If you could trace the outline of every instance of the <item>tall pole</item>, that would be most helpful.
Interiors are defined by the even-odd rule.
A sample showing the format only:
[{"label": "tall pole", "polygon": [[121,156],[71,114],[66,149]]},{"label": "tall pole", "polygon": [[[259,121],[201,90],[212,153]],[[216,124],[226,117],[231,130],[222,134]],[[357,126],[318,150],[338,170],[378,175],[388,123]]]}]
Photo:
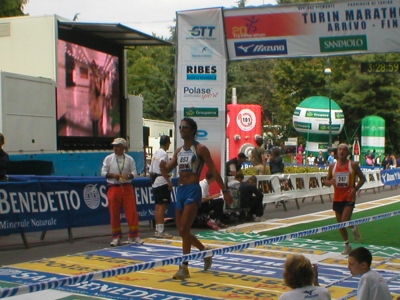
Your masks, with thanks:
[{"label": "tall pole", "polygon": [[332,124],[331,107],[331,75],[329,75],[328,80],[329,80],[328,84],[329,94],[329,133],[328,148],[332,148]]},{"label": "tall pole", "polygon": [[331,149],[332,147],[332,119],[331,112],[332,114],[331,103],[331,77],[332,71],[330,67],[330,61],[328,57],[326,64],[326,66],[324,72],[325,75],[328,75],[328,90],[329,96],[328,101],[329,101],[328,105],[329,109],[329,119],[328,123],[329,127],[329,133],[328,148],[328,152],[330,147]]}]

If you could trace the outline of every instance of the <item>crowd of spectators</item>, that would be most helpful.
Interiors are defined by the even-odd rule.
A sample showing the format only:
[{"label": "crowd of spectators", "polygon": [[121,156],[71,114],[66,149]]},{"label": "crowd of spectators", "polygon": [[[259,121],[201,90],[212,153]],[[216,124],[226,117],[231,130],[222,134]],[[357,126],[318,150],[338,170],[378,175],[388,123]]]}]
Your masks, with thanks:
[{"label": "crowd of spectators", "polygon": [[364,158],[365,158],[366,165],[371,166],[380,166],[384,168],[382,169],[387,169],[398,168],[400,165],[400,155],[397,159],[394,154],[381,154],[383,153],[376,154],[375,150],[370,151],[368,150]]}]

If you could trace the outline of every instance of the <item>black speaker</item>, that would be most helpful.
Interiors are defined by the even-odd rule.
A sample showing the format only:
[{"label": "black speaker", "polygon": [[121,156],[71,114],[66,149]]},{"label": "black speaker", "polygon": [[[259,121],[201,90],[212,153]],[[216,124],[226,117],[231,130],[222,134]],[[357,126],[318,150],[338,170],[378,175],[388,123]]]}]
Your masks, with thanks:
[{"label": "black speaker", "polygon": [[150,132],[150,128],[146,126],[143,126],[143,146],[147,147],[148,145],[149,147],[149,140]]}]

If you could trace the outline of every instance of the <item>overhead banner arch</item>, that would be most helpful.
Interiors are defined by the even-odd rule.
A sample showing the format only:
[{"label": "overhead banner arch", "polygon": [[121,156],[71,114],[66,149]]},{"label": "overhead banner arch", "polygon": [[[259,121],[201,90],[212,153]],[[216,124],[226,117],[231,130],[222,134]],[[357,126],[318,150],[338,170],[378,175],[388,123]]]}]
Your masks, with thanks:
[{"label": "overhead banner arch", "polygon": [[177,12],[177,58],[176,121],[178,126],[182,117],[187,116],[193,117],[197,121],[199,129],[199,140],[210,148],[212,156],[222,171],[224,169],[226,132],[226,80],[227,60],[332,56],[358,54],[399,52],[400,48],[400,0],[380,0],[378,1],[350,1],[322,3],[309,3],[229,9],[217,8]]},{"label": "overhead banner arch", "polygon": [[224,9],[224,16],[225,30],[230,60],[287,57],[342,55],[365,53],[377,53],[398,52],[400,48],[400,33],[399,29],[400,9],[400,2],[393,0],[384,0],[380,1],[357,1],[318,3],[310,3],[291,5],[265,6],[237,9]]}]

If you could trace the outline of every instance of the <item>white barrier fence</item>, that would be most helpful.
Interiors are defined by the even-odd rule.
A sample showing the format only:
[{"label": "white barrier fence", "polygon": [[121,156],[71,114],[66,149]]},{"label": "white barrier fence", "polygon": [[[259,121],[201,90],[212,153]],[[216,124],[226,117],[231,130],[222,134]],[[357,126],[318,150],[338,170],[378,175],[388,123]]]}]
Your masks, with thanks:
[{"label": "white barrier fence", "polygon": [[[327,187],[325,184],[325,180],[327,176],[327,172],[319,172],[317,173],[301,173],[293,174],[271,175],[257,175],[257,185],[262,191],[264,195],[263,201],[264,205],[268,203],[282,203],[284,209],[286,210],[285,201],[291,200],[295,200],[297,208],[300,208],[298,200],[304,202],[306,198],[313,197],[311,198],[319,197],[322,203],[324,203],[323,196],[329,195],[330,199],[333,192],[333,187]],[[369,170],[367,171],[363,171],[366,181],[359,191],[373,189],[374,193],[385,185],[381,181],[380,170]],[[251,176],[245,176],[245,181]],[[232,180],[234,177],[228,177],[228,180]]]}]

